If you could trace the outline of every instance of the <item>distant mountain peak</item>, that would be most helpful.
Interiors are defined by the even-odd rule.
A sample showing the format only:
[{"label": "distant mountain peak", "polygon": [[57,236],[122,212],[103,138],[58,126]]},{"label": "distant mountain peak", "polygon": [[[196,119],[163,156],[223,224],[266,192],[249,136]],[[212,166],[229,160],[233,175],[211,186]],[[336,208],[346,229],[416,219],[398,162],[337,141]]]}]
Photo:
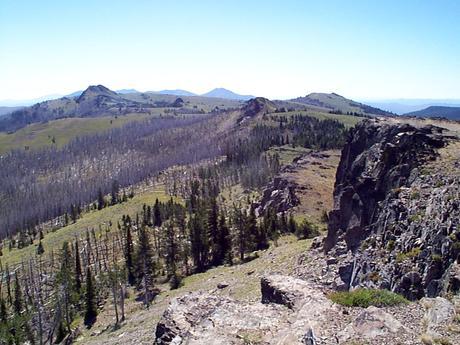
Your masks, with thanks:
[{"label": "distant mountain peak", "polygon": [[390,113],[374,107],[369,106],[365,104],[360,103],[347,98],[336,93],[310,93],[304,97],[300,97],[290,100],[295,102],[311,106],[329,109],[329,111],[339,112],[345,114],[349,113],[356,114],[368,114],[385,116],[386,115],[390,115]]},{"label": "distant mountain peak", "polygon": [[205,97],[222,98],[227,99],[244,100],[248,100],[254,98],[254,96],[250,95],[241,95],[234,92],[230,90],[220,87],[212,90],[206,93],[201,95],[201,96]]},{"label": "distant mountain peak", "polygon": [[77,101],[79,103],[89,98],[101,95],[103,96],[112,97],[116,97],[120,96],[117,93],[102,85],[91,85],[84,91],[82,93],[78,98]]},{"label": "distant mountain peak", "polygon": [[403,115],[408,116],[431,117],[447,118],[453,120],[460,120],[460,107],[448,106],[430,106],[426,108],[421,110],[410,112]]}]

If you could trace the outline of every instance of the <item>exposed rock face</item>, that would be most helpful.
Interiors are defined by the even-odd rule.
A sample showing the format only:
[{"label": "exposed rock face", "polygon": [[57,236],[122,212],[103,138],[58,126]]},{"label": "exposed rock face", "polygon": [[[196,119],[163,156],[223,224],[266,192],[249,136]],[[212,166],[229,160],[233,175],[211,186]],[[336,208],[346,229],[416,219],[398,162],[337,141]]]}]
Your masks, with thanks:
[{"label": "exposed rock face", "polygon": [[[208,293],[193,293],[173,300],[159,322],[156,329],[156,344],[194,344],[218,345],[231,344],[322,345],[353,344],[357,341],[372,344],[418,344],[419,331],[418,326],[423,316],[423,308],[415,303],[410,310],[401,310],[397,307],[390,310],[386,310],[374,307],[350,309],[332,303],[319,286],[293,277],[280,275],[265,276],[261,281],[262,303],[248,303],[221,296],[214,296]],[[401,320],[410,321],[416,329],[402,325]]]},{"label": "exposed rock face", "polygon": [[441,129],[431,126],[416,128],[406,124],[392,125],[375,121],[364,121],[353,130],[343,151],[337,173],[334,194],[334,210],[330,213],[328,233],[324,243],[324,251],[338,261],[336,269],[341,281],[335,285],[345,289],[359,285],[386,288],[403,294],[411,300],[425,296],[436,296],[443,292],[460,288],[459,271],[456,261],[460,251],[460,203],[459,198],[460,166],[453,161],[446,165],[438,158],[438,149],[451,145],[454,139],[443,136]]},{"label": "exposed rock face", "polygon": [[265,211],[269,209],[273,209],[277,212],[284,212],[295,206],[299,204],[299,201],[295,193],[297,186],[295,182],[288,178],[279,176],[274,178],[273,182],[271,183],[264,189],[262,197],[260,202],[252,204],[256,211],[256,215],[262,215]]},{"label": "exposed rock face", "polygon": [[340,314],[340,308],[332,303],[321,290],[304,281],[289,276],[273,275],[262,279],[261,283],[263,303],[245,303],[236,301],[230,298],[213,296],[207,293],[194,293],[173,300],[158,324],[156,330],[156,344],[245,344],[251,341],[259,343],[286,345],[317,344],[317,339],[326,333],[322,323],[330,322],[329,318],[334,314]]}]

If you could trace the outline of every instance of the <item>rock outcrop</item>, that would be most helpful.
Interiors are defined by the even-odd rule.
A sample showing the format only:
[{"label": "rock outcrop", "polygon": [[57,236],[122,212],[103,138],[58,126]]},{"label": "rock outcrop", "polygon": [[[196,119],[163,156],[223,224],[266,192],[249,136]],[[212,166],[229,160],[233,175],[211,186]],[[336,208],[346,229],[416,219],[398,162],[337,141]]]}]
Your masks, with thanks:
[{"label": "rock outcrop", "polygon": [[[419,325],[424,313],[422,305],[414,304],[409,311],[406,306],[384,309],[375,307],[363,308],[345,308],[330,301],[321,286],[293,277],[281,275],[270,275],[261,279],[262,303],[251,303],[238,301],[228,297],[216,296],[210,293],[196,292],[174,299],[164,313],[156,328],[156,344],[161,345],[199,344],[216,345],[233,344],[320,345],[352,344],[358,341],[373,344],[419,344]],[[406,324],[410,321],[410,327]]]},{"label": "rock outcrop", "polygon": [[[401,293],[411,300],[426,296],[434,297],[448,290],[458,290],[460,286],[457,259],[460,252],[460,186],[460,165],[453,160],[446,163],[439,157],[438,150],[448,150],[455,140],[444,136],[440,128],[432,126],[417,128],[407,124],[389,124],[375,120],[362,122],[352,131],[343,151],[337,173],[334,194],[334,209],[330,212],[328,233],[324,243],[324,251],[338,263],[329,270],[335,269],[341,280],[336,286],[347,289],[357,285],[384,288]],[[451,151],[456,155],[456,145]]]},{"label": "rock outcrop", "polygon": [[296,182],[288,178],[281,176],[277,176],[263,191],[262,196],[260,201],[252,205],[255,209],[257,216],[263,215],[268,209],[273,209],[277,212],[284,212],[299,204],[299,200],[295,193],[297,186]]}]

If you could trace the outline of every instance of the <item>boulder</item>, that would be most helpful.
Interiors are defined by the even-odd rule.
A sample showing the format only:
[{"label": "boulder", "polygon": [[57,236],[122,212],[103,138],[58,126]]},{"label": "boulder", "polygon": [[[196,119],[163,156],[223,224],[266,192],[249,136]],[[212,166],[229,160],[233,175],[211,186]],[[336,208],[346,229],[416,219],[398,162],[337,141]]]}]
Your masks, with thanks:
[{"label": "boulder", "polygon": [[427,329],[427,333],[434,336],[438,336],[438,329],[444,327],[448,325],[453,321],[456,314],[454,306],[451,302],[446,299],[441,297],[432,298],[428,298],[424,297],[420,302],[426,307],[426,312],[424,318],[426,322]]},{"label": "boulder", "polygon": [[378,337],[386,336],[390,333],[400,333],[405,332],[403,325],[391,315],[383,310],[373,306],[371,306],[362,311],[339,335],[340,342],[345,342],[352,339],[367,340],[372,340]]}]

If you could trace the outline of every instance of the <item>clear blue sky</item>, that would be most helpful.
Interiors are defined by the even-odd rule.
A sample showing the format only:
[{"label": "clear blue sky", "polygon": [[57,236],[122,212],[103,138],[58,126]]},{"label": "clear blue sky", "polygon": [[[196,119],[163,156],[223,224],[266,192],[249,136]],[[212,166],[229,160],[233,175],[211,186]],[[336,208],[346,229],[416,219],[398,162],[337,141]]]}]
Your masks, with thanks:
[{"label": "clear blue sky", "polygon": [[144,91],[171,88],[181,88],[200,93],[215,87],[225,87],[240,93],[247,93],[274,98],[288,98],[314,92],[335,92],[354,98],[460,98],[460,0],[351,1],[226,1],[178,1],[106,0],[40,1],[0,0],[0,99],[23,99],[54,93],[67,93],[84,88],[91,84],[103,84],[113,89],[134,88]]}]

